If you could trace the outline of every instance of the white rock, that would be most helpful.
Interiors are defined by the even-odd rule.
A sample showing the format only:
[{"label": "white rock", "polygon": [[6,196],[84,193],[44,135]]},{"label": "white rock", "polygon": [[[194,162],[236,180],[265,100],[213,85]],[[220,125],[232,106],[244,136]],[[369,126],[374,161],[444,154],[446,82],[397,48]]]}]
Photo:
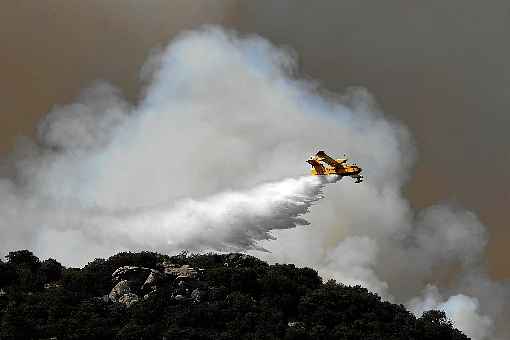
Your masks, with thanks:
[{"label": "white rock", "polygon": [[115,302],[119,302],[119,300],[123,295],[132,293],[127,280],[123,280],[119,282],[112,288],[112,289],[108,296],[111,301]]}]

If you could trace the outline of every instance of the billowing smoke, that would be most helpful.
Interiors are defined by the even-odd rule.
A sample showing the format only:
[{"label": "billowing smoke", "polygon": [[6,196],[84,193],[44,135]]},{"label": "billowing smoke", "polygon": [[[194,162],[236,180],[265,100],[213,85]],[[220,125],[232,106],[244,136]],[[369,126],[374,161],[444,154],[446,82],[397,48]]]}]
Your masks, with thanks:
[{"label": "billowing smoke", "polygon": [[433,309],[444,310],[446,314],[454,323],[457,327],[463,330],[474,339],[483,339],[488,338],[491,334],[493,322],[489,317],[480,315],[478,299],[460,294],[450,297],[446,302],[440,295],[437,288],[429,285],[425,289],[422,297],[418,297],[411,300],[408,305],[414,313],[420,315],[425,311]]},{"label": "billowing smoke", "polygon": [[[254,36],[240,37],[234,33],[211,27],[181,35],[144,68],[145,89],[143,99],[133,107],[112,85],[98,84],[85,92],[74,104],[54,108],[40,124],[37,142],[25,141],[3,166],[4,177],[0,180],[2,251],[23,248],[33,249],[39,256],[60,258],[65,264],[80,264],[95,256],[107,256],[121,249],[153,249],[169,252],[183,250],[247,250],[270,261],[290,262],[317,268],[324,277],[351,284],[363,284],[391,301],[406,303],[418,314],[428,308],[443,308],[455,323],[475,340],[510,334],[497,316],[510,312],[509,304],[500,300],[509,290],[505,284],[490,281],[484,270],[485,229],[475,215],[458,207],[443,204],[415,213],[401,192],[414,161],[414,148],[408,131],[396,122],[386,119],[366,90],[355,88],[340,96],[326,92],[315,83],[298,79],[295,58],[291,50],[276,47],[262,38]],[[333,153],[348,153],[364,168],[366,183],[355,184],[348,178],[326,187],[322,180],[301,175],[308,171],[305,159],[320,148]],[[328,198],[310,208],[323,194]],[[483,287],[496,287],[489,294]]]}]

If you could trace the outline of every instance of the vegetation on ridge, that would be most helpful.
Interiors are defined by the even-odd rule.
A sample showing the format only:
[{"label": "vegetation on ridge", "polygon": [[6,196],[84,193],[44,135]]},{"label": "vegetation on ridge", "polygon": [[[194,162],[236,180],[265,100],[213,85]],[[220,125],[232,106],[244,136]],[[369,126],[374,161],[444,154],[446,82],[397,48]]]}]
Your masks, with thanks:
[{"label": "vegetation on ridge", "polygon": [[[120,253],[107,259],[96,259],[81,269],[65,268],[53,259],[41,261],[28,250],[10,252],[4,261],[0,261],[0,339],[280,339],[453,339],[469,339],[451,325],[443,312],[429,311],[416,319],[404,306],[381,301],[380,297],[359,286],[349,287],[333,281],[323,282],[314,269],[298,268],[290,264],[270,265],[254,257],[240,254],[218,254],[190,255],[183,253],[172,257],[149,252],[133,253]],[[112,279],[113,272],[122,266],[134,266],[162,276],[147,292],[147,288],[133,288],[131,296],[140,296],[130,305],[114,302],[108,296],[116,284]],[[188,265],[196,270],[197,274],[189,277],[167,274],[162,264],[177,266]],[[132,267],[126,267],[126,271],[139,270]]]}]

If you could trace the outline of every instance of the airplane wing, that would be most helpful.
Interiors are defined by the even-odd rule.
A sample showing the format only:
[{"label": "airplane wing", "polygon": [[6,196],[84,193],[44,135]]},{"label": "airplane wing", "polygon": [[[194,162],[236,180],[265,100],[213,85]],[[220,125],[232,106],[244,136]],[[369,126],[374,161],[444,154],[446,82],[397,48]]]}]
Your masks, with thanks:
[{"label": "airplane wing", "polygon": [[[344,162],[342,162],[340,163],[336,160],[327,155],[324,151],[319,151],[318,153],[317,151],[316,157],[318,161],[322,161],[334,167],[336,167],[341,164]],[[343,161],[345,162],[346,160]]]}]

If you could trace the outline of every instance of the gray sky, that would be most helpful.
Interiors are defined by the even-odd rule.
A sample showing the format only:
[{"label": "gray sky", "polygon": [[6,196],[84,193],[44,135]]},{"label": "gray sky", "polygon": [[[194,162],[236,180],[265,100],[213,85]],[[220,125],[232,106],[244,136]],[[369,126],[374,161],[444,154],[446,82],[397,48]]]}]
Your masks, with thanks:
[{"label": "gray sky", "polygon": [[496,277],[510,277],[510,269],[506,263],[510,233],[504,213],[510,190],[510,160],[508,135],[510,98],[510,47],[507,41],[510,34],[510,4],[505,1],[482,2],[473,0],[413,2],[396,0],[382,2],[366,1],[204,1],[103,1],[71,2],[63,0],[42,1],[5,1],[0,7],[0,34],[2,61],[0,65],[0,109],[1,119],[0,152],[5,153],[12,148],[16,136],[31,134],[38,119],[54,105],[71,102],[81,89],[96,79],[106,79],[120,87],[132,101],[137,97],[139,70],[151,48],[161,46],[179,31],[205,23],[222,23],[246,32],[257,33],[275,42],[295,49],[299,57],[302,75],[319,80],[328,90],[341,92],[346,86],[359,85],[367,87],[375,96],[386,114],[407,123],[415,137],[419,154],[415,173],[408,190],[414,206],[421,207],[438,201],[453,200],[478,213],[490,230],[489,260]]}]

